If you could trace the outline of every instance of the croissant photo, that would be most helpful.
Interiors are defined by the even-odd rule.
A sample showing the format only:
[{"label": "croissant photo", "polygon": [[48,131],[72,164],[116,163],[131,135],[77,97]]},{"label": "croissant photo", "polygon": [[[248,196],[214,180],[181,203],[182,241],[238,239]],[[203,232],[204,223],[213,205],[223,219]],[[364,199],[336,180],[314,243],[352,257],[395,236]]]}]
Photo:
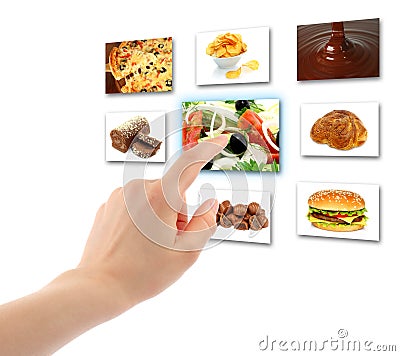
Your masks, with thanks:
[{"label": "croissant photo", "polygon": [[330,147],[340,150],[349,150],[363,145],[367,141],[368,132],[363,123],[354,113],[346,110],[333,110],[317,120],[312,127],[310,132],[310,136],[313,141],[320,144],[326,144]]}]

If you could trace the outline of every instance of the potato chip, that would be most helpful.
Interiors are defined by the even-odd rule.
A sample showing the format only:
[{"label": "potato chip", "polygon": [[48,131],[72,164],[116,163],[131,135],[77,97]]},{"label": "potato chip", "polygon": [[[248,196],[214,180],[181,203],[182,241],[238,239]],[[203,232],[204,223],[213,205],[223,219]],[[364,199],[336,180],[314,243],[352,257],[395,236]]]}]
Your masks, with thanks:
[{"label": "potato chip", "polygon": [[214,40],[214,41],[209,44],[206,50],[206,54],[220,58],[224,58],[236,56],[241,54],[247,51],[247,46],[242,40],[242,36],[239,34],[232,34],[228,32],[227,33],[218,35]]},{"label": "potato chip", "polygon": [[232,71],[228,71],[226,74],[226,78],[230,79],[234,79],[239,77],[241,73],[241,67],[240,67],[236,70]]},{"label": "potato chip", "polygon": [[232,35],[234,39],[235,37],[236,42],[242,42],[242,38],[241,34],[234,34]]},{"label": "potato chip", "polygon": [[208,55],[212,55],[214,53],[215,49],[216,48],[212,45],[214,44],[209,44],[206,50],[206,52]]},{"label": "potato chip", "polygon": [[239,42],[238,38],[235,35],[228,33],[225,36],[225,38],[226,42],[232,45],[233,45]]},{"label": "potato chip", "polygon": [[216,56],[218,57],[221,57],[227,53],[226,48],[221,46],[220,48],[219,46],[216,52]]},{"label": "potato chip", "polygon": [[238,54],[238,53],[235,48],[235,46],[231,45],[227,45],[226,48],[227,53],[228,53],[232,56],[234,56]]},{"label": "potato chip", "polygon": [[242,65],[243,66],[247,67],[253,70],[258,70],[259,66],[259,62],[256,60],[251,60],[247,62]]}]

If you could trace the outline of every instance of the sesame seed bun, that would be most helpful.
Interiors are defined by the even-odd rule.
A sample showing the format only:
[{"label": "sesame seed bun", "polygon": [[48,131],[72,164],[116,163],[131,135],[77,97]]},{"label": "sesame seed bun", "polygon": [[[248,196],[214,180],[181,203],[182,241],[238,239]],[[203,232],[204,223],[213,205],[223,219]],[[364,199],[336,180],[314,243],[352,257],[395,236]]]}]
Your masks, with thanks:
[{"label": "sesame seed bun", "polygon": [[363,198],[358,194],[350,191],[342,190],[337,190],[332,189],[328,190],[323,190],[316,192],[309,197],[308,202],[309,206],[314,208],[323,210],[340,211],[352,211],[361,209],[365,208],[365,202]]},{"label": "sesame seed bun", "polygon": [[311,224],[320,229],[329,231],[344,232],[348,232],[360,230],[364,228],[364,226],[360,225],[355,225],[351,224],[347,225],[343,224],[327,224],[315,222]]}]

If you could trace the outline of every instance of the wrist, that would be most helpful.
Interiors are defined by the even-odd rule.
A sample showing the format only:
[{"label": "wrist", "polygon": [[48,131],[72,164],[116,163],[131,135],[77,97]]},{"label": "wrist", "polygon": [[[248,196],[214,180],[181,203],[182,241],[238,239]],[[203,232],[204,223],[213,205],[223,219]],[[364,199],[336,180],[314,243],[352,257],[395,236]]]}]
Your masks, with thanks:
[{"label": "wrist", "polygon": [[83,305],[87,304],[90,308],[94,310],[94,314],[98,317],[100,323],[111,319],[124,312],[133,306],[132,302],[127,300],[124,293],[118,286],[115,280],[110,276],[105,273],[100,273],[84,267],[80,267],[67,271],[61,274],[43,289],[64,289],[71,297],[75,297],[80,299]]},{"label": "wrist", "polygon": [[14,355],[35,355],[52,354],[61,347],[83,333],[94,327],[115,317],[126,310],[128,306],[123,295],[112,285],[108,284],[113,282],[104,276],[83,268],[79,268],[63,273],[46,286],[37,292],[10,303],[0,311],[4,326],[0,333],[0,344],[1,354]]}]

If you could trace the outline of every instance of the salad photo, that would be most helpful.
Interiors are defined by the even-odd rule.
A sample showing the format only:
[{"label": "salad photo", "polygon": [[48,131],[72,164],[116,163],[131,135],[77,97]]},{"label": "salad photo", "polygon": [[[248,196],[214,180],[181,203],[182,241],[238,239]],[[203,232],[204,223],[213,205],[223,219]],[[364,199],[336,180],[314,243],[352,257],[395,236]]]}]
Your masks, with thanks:
[{"label": "salad photo", "polygon": [[240,100],[182,102],[182,150],[188,150],[202,141],[221,135],[227,135],[229,139],[227,146],[221,152],[205,165],[203,169],[212,170],[224,170],[270,172],[279,172],[279,99],[244,99]]}]

